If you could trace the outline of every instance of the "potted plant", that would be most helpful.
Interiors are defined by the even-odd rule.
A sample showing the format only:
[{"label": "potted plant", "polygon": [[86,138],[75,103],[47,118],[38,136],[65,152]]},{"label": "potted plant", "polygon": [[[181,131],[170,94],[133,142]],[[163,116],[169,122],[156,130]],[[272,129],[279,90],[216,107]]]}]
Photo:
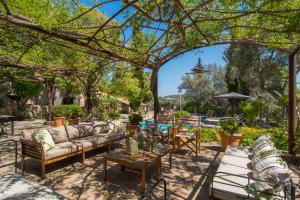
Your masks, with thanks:
[{"label": "potted plant", "polygon": [[64,120],[65,112],[64,107],[61,105],[54,105],[56,106],[52,106],[51,113],[52,111],[54,122],[55,122],[55,126],[58,127],[62,126],[64,124]]},{"label": "potted plant", "polygon": [[134,113],[129,116],[129,123],[127,125],[127,131],[131,137],[135,135],[140,132],[140,124],[143,120],[143,117],[139,114]]},{"label": "potted plant", "polygon": [[221,141],[222,147],[224,150],[226,149],[228,145],[237,146],[239,146],[241,141],[242,137],[238,132],[239,126],[239,124],[237,120],[232,118],[233,119],[228,119],[222,120],[220,121],[221,131],[220,136],[221,134]]},{"label": "potted plant", "polygon": [[71,125],[77,125],[79,122],[80,117],[83,115],[83,111],[81,107],[80,106],[75,104],[70,104],[72,105],[64,105],[65,111],[66,113],[65,114],[68,120],[68,124]]}]

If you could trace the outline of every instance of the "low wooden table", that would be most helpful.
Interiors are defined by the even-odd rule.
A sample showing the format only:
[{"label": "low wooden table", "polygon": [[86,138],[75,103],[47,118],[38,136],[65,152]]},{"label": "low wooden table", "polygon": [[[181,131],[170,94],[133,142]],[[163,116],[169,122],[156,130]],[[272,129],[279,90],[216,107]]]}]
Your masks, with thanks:
[{"label": "low wooden table", "polygon": [[151,166],[154,165],[156,166],[156,177],[158,180],[161,176],[161,157],[166,155],[169,154],[170,158],[169,156],[170,167],[170,169],[172,165],[171,158],[172,146],[158,146],[157,151],[155,152],[148,152],[140,149],[137,155],[129,155],[125,150],[118,152],[114,152],[106,153],[103,155],[104,163],[104,179],[106,182],[107,178],[107,161],[110,161],[116,163],[121,164],[122,168],[123,169],[124,169],[123,165],[124,166],[131,168],[135,168],[141,170],[141,192],[144,193],[145,191],[146,173],[146,169]]}]

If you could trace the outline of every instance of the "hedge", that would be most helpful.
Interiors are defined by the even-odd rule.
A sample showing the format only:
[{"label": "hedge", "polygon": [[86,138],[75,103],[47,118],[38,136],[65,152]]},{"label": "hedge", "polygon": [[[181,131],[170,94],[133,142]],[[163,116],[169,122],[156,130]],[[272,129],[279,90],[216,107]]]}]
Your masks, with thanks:
[{"label": "hedge", "polygon": [[[259,137],[264,134],[268,133],[271,137],[272,140],[277,148],[281,150],[287,150],[288,133],[281,128],[256,128],[242,127],[239,129],[239,133],[243,135],[242,145],[245,146],[249,146]],[[220,135],[219,137],[220,129],[218,128],[203,128],[201,129],[200,140],[202,143],[206,143],[214,141],[220,141]]]}]

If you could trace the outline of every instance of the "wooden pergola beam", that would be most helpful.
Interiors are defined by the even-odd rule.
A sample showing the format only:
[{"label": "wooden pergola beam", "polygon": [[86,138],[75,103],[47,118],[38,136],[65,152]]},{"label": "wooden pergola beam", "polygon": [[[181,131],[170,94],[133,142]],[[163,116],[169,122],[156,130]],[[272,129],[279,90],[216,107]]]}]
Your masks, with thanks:
[{"label": "wooden pergola beam", "polygon": [[289,101],[288,108],[288,150],[289,154],[295,155],[296,153],[297,136],[296,130],[297,132],[297,104],[296,93],[297,87],[296,83],[297,67],[296,69],[297,61],[297,53],[300,49],[300,46],[297,46],[289,55],[289,94],[288,99]]}]

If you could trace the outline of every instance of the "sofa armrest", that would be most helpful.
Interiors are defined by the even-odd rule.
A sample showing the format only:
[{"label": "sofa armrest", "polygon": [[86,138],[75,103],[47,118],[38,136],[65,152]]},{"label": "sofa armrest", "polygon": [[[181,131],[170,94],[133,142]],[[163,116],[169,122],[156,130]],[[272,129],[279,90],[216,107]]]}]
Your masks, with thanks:
[{"label": "sofa armrest", "polygon": [[21,142],[22,156],[26,156],[41,160],[44,160],[45,156],[44,157],[44,152],[43,145],[41,143],[34,141],[27,140],[21,139],[20,140]]}]

